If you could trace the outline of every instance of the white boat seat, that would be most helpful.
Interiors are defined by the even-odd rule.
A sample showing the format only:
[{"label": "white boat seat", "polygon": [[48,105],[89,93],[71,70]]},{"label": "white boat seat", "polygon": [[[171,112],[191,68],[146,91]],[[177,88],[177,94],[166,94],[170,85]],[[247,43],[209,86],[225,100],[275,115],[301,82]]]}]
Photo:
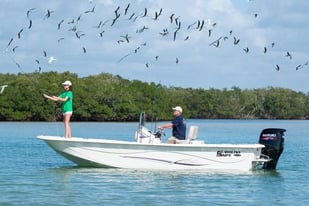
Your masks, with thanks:
[{"label": "white boat seat", "polygon": [[189,127],[188,136],[187,134],[187,139],[185,140],[177,140],[177,143],[180,144],[192,144],[194,142],[201,142],[199,141],[195,141],[197,137],[198,130],[198,126],[193,126],[193,125]]},{"label": "white boat seat", "polygon": [[198,130],[198,126],[195,126],[193,125],[189,127],[189,130],[187,138],[189,142],[196,139],[197,137]]}]

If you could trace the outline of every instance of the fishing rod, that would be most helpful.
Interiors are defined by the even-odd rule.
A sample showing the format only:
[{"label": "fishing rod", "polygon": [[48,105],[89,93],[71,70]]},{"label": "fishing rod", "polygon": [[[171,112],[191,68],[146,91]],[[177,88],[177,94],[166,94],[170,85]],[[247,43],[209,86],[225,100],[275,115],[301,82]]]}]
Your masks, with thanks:
[{"label": "fishing rod", "polygon": [[23,70],[21,65],[10,55],[5,52],[3,52],[7,54],[12,61],[13,63],[14,61],[14,63],[20,71],[33,86],[43,94],[45,93],[49,93],[46,90],[42,89],[38,82],[33,80],[33,79],[29,77],[27,73]]}]

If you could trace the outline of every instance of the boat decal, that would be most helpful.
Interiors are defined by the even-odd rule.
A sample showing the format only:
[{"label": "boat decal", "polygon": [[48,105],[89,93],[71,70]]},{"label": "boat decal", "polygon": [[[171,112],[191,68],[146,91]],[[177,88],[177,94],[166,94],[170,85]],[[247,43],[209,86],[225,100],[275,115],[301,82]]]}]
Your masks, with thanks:
[{"label": "boat decal", "polygon": [[204,166],[209,164],[196,163],[192,162],[193,163],[187,162],[184,161],[191,161],[187,159],[186,159],[174,161],[165,160],[161,159],[145,157],[137,157],[127,156],[123,156],[123,158],[125,158],[140,159],[153,161],[164,162],[170,164],[186,165],[189,166]]},{"label": "boat decal", "polygon": [[241,156],[241,151],[237,150],[218,150],[217,153],[217,155],[215,156],[220,157],[230,157],[234,156],[239,157]]}]

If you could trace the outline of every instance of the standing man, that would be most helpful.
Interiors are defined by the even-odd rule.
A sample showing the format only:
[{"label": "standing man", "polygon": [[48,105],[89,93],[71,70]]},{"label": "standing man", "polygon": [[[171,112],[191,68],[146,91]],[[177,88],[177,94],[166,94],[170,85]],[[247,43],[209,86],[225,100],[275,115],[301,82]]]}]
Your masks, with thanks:
[{"label": "standing man", "polygon": [[177,106],[173,108],[173,113],[175,117],[173,121],[172,122],[165,125],[159,126],[158,129],[163,130],[161,129],[168,128],[172,128],[172,135],[167,141],[167,143],[174,144],[181,143],[181,140],[185,140],[186,136],[186,125],[184,121],[184,119],[182,115],[183,110],[182,109],[180,106]]}]

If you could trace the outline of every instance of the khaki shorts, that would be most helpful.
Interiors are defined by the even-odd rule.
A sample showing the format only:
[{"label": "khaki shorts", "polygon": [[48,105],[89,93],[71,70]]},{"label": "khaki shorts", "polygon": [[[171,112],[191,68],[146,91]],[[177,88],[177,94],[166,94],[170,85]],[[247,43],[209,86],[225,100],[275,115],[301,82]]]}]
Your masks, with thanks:
[{"label": "khaki shorts", "polygon": [[169,138],[168,139],[166,143],[169,144],[180,144],[184,142],[186,140],[180,140],[177,138],[173,136],[172,136]]}]

